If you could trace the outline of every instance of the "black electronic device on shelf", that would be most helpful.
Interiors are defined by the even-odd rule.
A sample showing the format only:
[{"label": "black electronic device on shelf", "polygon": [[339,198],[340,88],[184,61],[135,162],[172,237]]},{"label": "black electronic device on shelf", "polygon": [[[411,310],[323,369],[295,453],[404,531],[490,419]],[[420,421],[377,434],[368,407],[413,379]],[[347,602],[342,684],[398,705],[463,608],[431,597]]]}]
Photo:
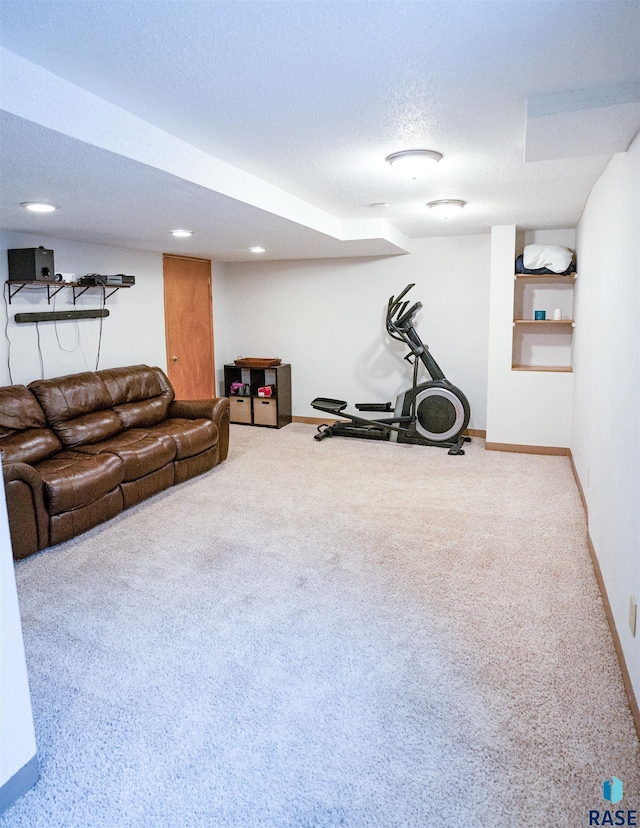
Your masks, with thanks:
[{"label": "black electronic device on shelf", "polygon": [[54,280],[54,251],[41,246],[36,248],[8,249],[8,271],[9,281],[25,282],[34,281],[49,281]]},{"label": "black electronic device on shelf", "polygon": [[95,274],[88,274],[79,278],[77,282],[78,285],[89,286],[130,286],[135,285],[135,276],[122,274],[108,275]]}]

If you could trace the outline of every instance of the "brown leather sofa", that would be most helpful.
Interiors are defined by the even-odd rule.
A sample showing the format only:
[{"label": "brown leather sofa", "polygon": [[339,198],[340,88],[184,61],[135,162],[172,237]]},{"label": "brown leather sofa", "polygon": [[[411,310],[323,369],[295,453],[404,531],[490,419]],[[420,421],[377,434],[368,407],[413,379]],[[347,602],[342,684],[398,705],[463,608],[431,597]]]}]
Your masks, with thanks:
[{"label": "brown leather sofa", "polygon": [[74,537],[161,490],[205,472],[227,458],[229,432],[229,403],[227,398],[177,402],[169,380],[160,368],[139,365],[85,373],[0,388],[0,446],[14,558],[21,558]]}]

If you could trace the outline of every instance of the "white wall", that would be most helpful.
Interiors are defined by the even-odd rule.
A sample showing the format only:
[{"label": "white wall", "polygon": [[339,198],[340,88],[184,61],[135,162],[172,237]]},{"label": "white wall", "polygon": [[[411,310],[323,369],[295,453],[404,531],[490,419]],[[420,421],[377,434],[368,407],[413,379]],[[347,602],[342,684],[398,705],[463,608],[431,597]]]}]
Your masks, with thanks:
[{"label": "white wall", "polygon": [[0,746],[0,811],[9,806],[13,800],[35,781],[37,774],[36,746],[17,595],[5,497],[3,477],[0,469]]},{"label": "white wall", "polygon": [[[317,416],[308,403],[318,395],[342,397],[351,401],[390,400],[410,382],[410,368],[402,359],[404,348],[390,340],[383,328],[384,306],[389,295],[415,280],[412,295],[425,306],[417,318],[418,329],[450,380],[464,391],[471,403],[473,428],[485,429],[489,236],[416,240],[412,255],[379,259],[318,260],[225,265],[212,262],[212,289],[214,313],[214,343],[218,393],[223,392],[222,366],[240,355],[275,355],[292,364],[295,415]],[[105,304],[111,315],[103,320],[99,368],[144,363],[166,367],[162,262],[161,254],[6,231],[0,233],[0,282],[7,280],[7,249],[42,245],[54,251],[56,271],[76,273],[128,273],[136,276],[135,287],[115,293]],[[40,352],[46,378],[95,369],[100,329],[100,320],[86,320],[15,324],[14,313],[74,309],[71,290],[65,288],[47,305],[46,290],[28,287],[20,291],[0,312],[2,329],[8,312],[11,376],[7,368],[8,348],[6,337],[0,333],[0,384],[27,383],[41,377]],[[89,291],[79,298],[75,309],[100,308],[100,291]]]},{"label": "white wall", "polygon": [[636,697],[640,700],[640,626],[634,639],[628,624],[629,598],[632,593],[640,602],[640,501],[639,400],[640,366],[639,352],[640,212],[640,136],[636,137],[629,150],[615,155],[591,192],[577,231],[577,244],[579,275],[576,290],[576,317],[580,323],[576,328],[574,347],[574,395],[572,453],[588,504],[589,530],[598,559]]},{"label": "white wall", "polygon": [[568,448],[570,444],[572,400],[572,374],[567,372],[512,371],[513,314],[514,310],[514,264],[517,247],[515,225],[506,225],[492,228],[488,389],[487,443],[541,447]]},{"label": "white wall", "polygon": [[[1,232],[0,237],[0,280],[7,298],[7,249],[43,246],[53,250],[56,271],[74,273],[78,276],[95,272],[105,274],[125,273],[136,276],[135,287],[117,292],[105,303],[111,315],[103,320],[99,368],[105,368],[143,363],[166,367],[163,294],[163,267],[161,254],[71,241],[13,232]],[[42,376],[38,346],[38,330],[44,367],[44,377],[52,377],[89,370],[95,371],[101,320],[91,319],[57,322],[27,323],[15,324],[15,312],[37,312],[97,308],[101,306],[100,290],[87,291],[73,307],[71,289],[65,287],[48,306],[46,290],[27,287],[20,291],[9,304],[2,303],[0,314],[0,386],[15,383],[26,384]],[[11,379],[7,364],[8,347],[4,330],[7,310],[9,315],[7,333],[11,342],[10,351]]]},{"label": "white wall", "polygon": [[216,262],[211,262],[212,294],[212,303],[214,323],[213,327],[214,333],[214,353],[216,380],[216,392],[219,396],[224,394],[224,364],[228,359],[227,352],[230,329],[233,325],[233,320],[229,319],[227,308],[227,265]]},{"label": "white wall", "polygon": [[[558,245],[570,248],[571,250],[575,251],[575,229],[571,228],[561,228],[550,230],[528,230],[523,233],[523,241],[525,245],[534,244]],[[517,250],[518,255],[524,251]]]},{"label": "white wall", "polygon": [[327,396],[355,402],[392,401],[411,381],[411,367],[403,359],[407,348],[390,339],[384,328],[384,313],[389,295],[399,293],[410,281],[416,284],[409,297],[424,304],[416,320],[416,328],[450,381],[461,389],[471,402],[471,428],[485,429],[490,238],[484,235],[414,240],[411,255],[390,258],[227,264],[225,307],[229,319],[223,360],[230,361],[239,356],[278,357],[292,365],[293,413],[298,416],[322,416],[309,405],[314,396]]}]

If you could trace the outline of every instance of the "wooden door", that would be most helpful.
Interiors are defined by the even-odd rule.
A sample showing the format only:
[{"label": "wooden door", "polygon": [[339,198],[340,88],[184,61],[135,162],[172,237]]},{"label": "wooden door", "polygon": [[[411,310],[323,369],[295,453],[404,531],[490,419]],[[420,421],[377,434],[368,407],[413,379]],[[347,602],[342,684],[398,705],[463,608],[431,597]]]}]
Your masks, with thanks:
[{"label": "wooden door", "polygon": [[211,286],[211,262],[206,260],[164,255],[164,297],[168,376],[174,388],[177,399],[207,399],[215,396],[215,380]]}]

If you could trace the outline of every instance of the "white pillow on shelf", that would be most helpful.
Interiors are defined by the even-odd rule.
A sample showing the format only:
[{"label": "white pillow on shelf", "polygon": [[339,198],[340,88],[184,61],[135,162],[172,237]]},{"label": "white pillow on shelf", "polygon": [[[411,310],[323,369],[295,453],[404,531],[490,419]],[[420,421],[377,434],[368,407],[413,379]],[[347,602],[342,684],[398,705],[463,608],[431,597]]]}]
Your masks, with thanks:
[{"label": "white pillow on shelf", "polygon": [[546,268],[556,273],[563,273],[570,266],[573,256],[572,250],[558,245],[533,244],[525,246],[523,253],[523,266],[529,270],[536,270],[542,268]]}]

